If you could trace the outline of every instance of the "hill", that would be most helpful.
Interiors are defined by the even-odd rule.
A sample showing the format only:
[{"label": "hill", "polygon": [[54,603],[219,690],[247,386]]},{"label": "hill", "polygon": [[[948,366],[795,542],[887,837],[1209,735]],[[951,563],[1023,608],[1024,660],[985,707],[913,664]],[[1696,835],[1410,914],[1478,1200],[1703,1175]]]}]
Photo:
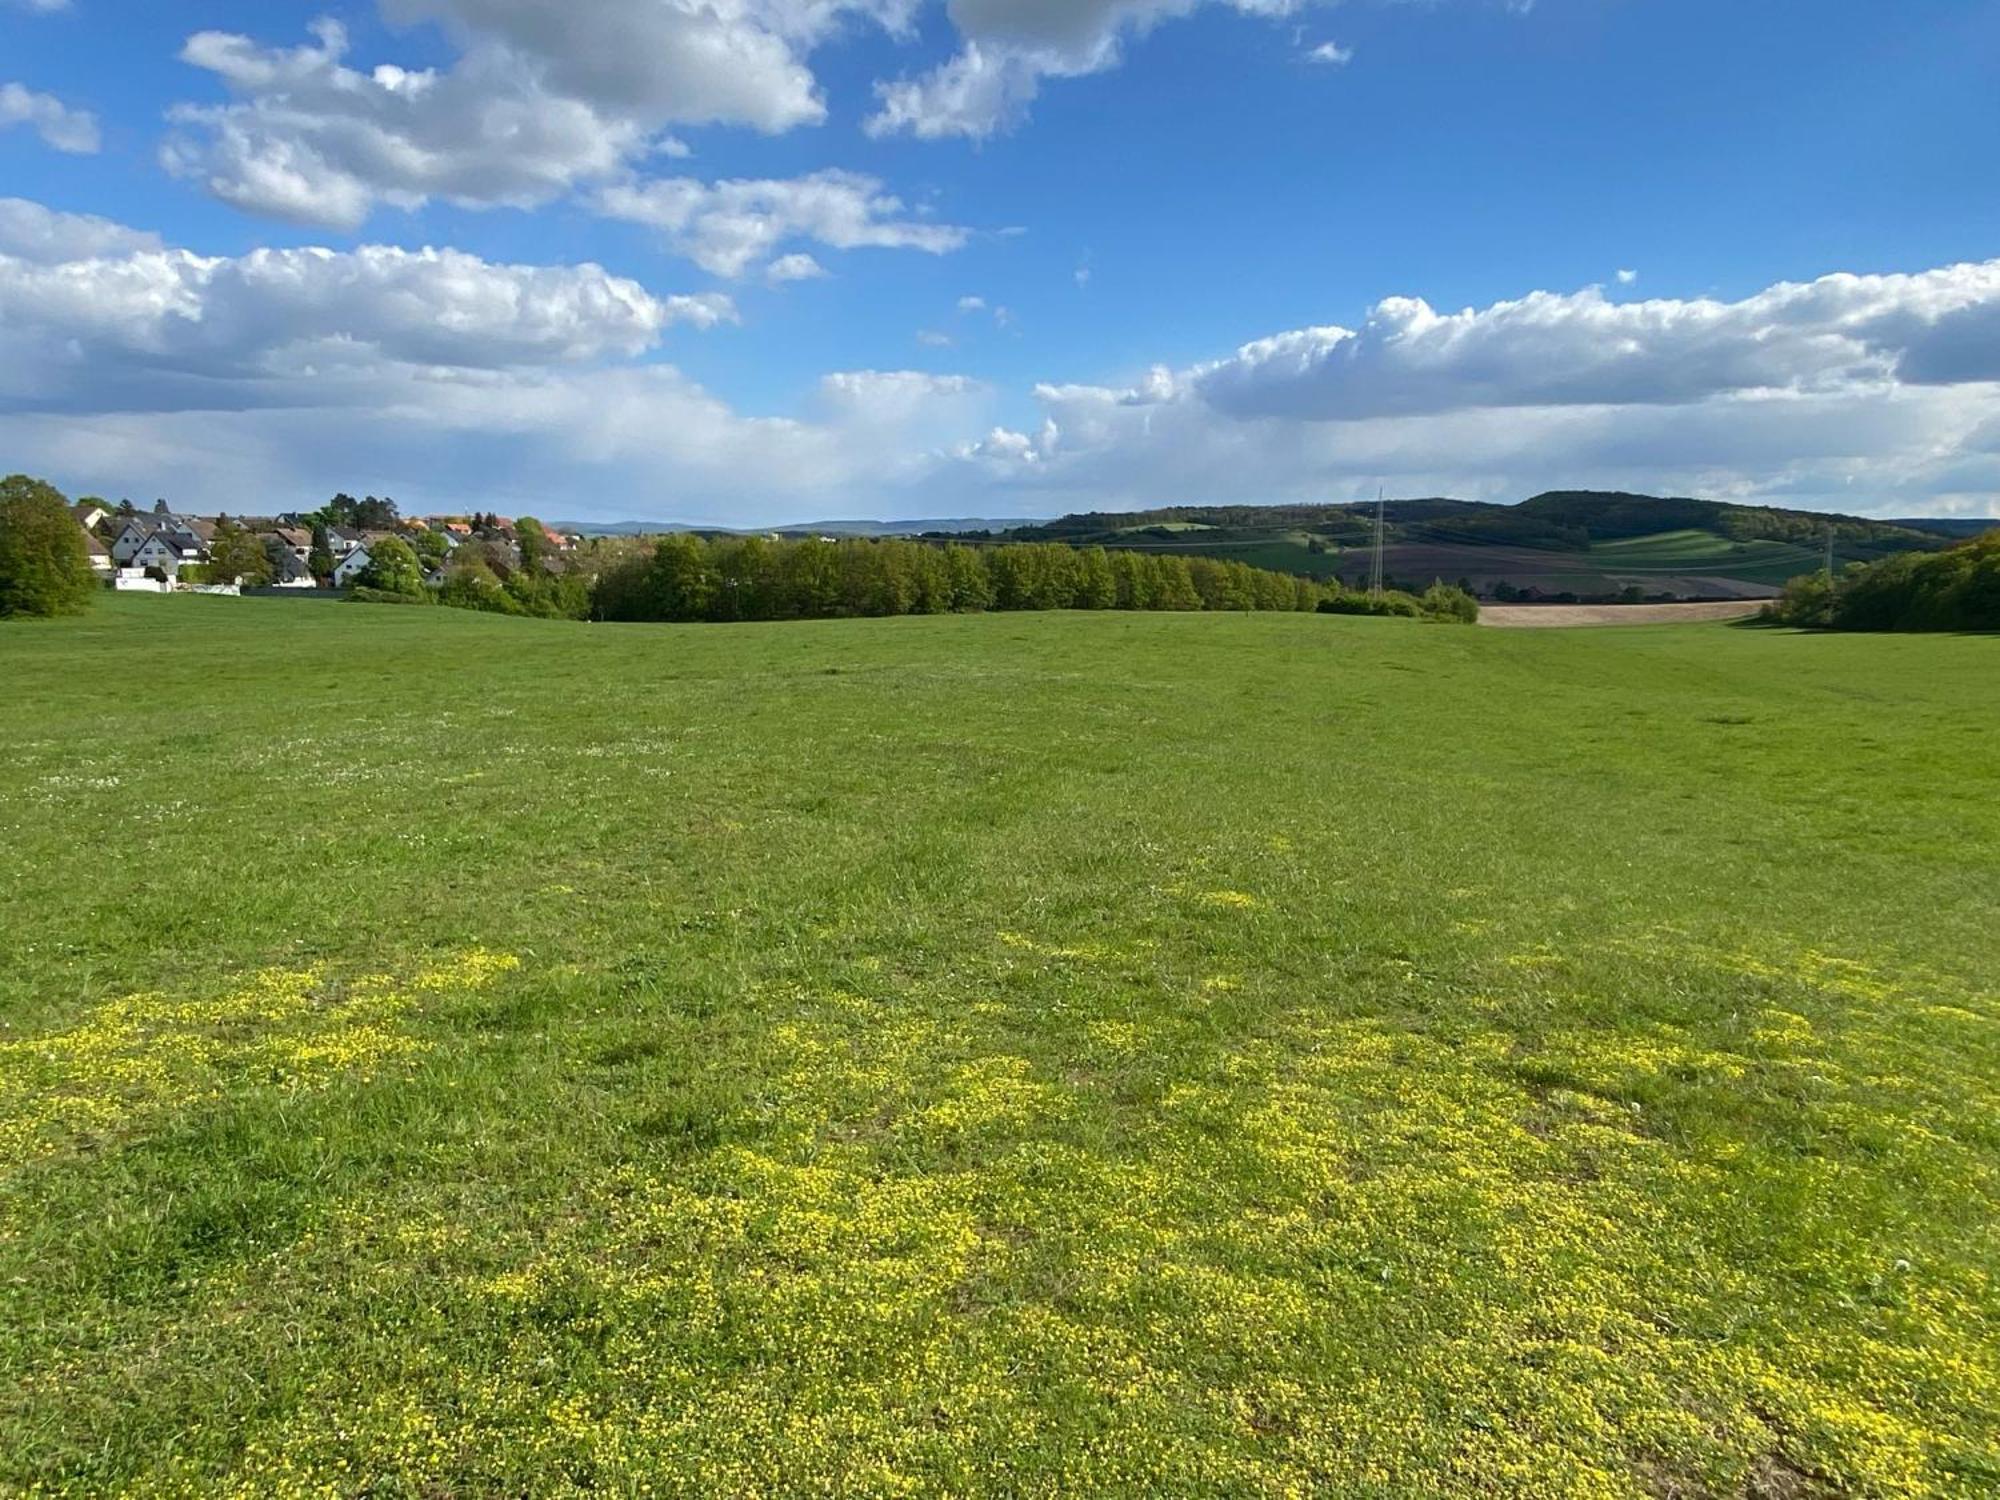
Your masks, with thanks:
[{"label": "hill", "polygon": [[1215,1494],[1661,1496],[1978,1495],[1999,1479],[2000,1075],[2000,768],[1991,752],[1993,641],[1697,627],[1504,633],[1309,615],[1012,614],[743,626],[615,626],[291,601],[117,596],[80,619],[0,627],[0,1392],[0,1491],[57,1494]]},{"label": "hill", "polygon": [[[1938,535],[1901,523],[1699,500],[1591,492],[1549,492],[1513,506],[1440,498],[1395,500],[1385,504],[1385,574],[1404,587],[1462,579],[1485,597],[1618,598],[1770,598],[1790,578],[1824,565],[1826,531],[1832,527],[1837,563],[1874,561],[1899,552],[1932,550],[1944,544]],[[998,534],[1013,538],[1234,558],[1257,566],[1360,586],[1371,576],[1375,517],[1374,506],[1176,507],[1130,514],[1086,513]]]},{"label": "hill", "polygon": [[677,522],[634,521],[613,523],[555,522],[556,529],[584,536],[644,536],[688,532],[712,535],[760,535],[860,537],[909,537],[927,534],[948,535],[971,532],[986,533],[1024,524],[1018,520],[999,520],[986,518],[887,521],[857,520],[803,522],[773,527],[732,528]]}]

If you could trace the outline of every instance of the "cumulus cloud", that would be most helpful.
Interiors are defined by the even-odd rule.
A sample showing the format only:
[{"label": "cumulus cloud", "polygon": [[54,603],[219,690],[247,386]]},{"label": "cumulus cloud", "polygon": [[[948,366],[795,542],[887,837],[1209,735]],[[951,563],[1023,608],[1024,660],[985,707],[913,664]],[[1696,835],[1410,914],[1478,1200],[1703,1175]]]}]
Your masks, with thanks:
[{"label": "cumulus cloud", "polygon": [[1196,385],[1207,404],[1233,415],[1323,420],[1476,407],[1667,404],[1759,391],[1802,393],[1904,382],[1922,384],[1999,379],[2000,262],[1953,266],[1915,275],[1829,276],[1810,283],[1782,283],[1736,303],[1704,299],[1612,303],[1596,288],[1573,294],[1540,294],[1443,315],[1418,298],[1389,298],[1375,306],[1361,328],[1311,327],[1251,343],[1233,357],[1176,377]]},{"label": "cumulus cloud", "polygon": [[1307,0],[951,0],[948,9],[963,43],[959,52],[927,75],[877,84],[878,110],[865,124],[870,134],[881,136],[906,132],[922,138],[958,136],[980,139],[1020,123],[1044,78],[1075,78],[1116,66],[1126,39],[1142,35],[1165,20],[1186,15],[1203,3],[1218,3],[1243,14],[1273,18],[1294,14]]},{"label": "cumulus cloud", "polygon": [[395,25],[435,24],[459,50],[447,67],[415,69],[384,63],[366,70],[348,65],[349,35],[337,20],[316,20],[305,45],[275,48],[234,32],[202,31],[187,39],[181,59],[211,75],[232,98],[225,104],[183,104],[172,113],[178,130],[164,152],[165,165],[237,207],[293,221],[352,230],[380,204],[409,208],[436,198],[467,206],[534,206],[621,170],[647,154],[686,154],[686,144],[663,132],[668,125],[731,124],[773,133],[824,121],[826,108],[805,58],[812,48],[852,19],[907,30],[916,0],[574,0],[556,7],[534,0],[379,0],[386,19]]},{"label": "cumulus cloud", "polygon": [[161,250],[162,244],[157,234],[135,230],[100,217],[55,211],[35,202],[13,198],[0,198],[0,254],[26,263],[49,264]]},{"label": "cumulus cloud", "polygon": [[0,83],[0,128],[22,124],[36,131],[46,144],[56,150],[73,154],[93,154],[100,150],[101,140],[98,124],[93,114],[66,105],[52,95],[31,91],[18,82]]},{"label": "cumulus cloud", "polygon": [[791,253],[773,260],[765,271],[766,280],[775,285],[824,278],[829,274],[813,256],[803,253]]},{"label": "cumulus cloud", "polygon": [[1353,49],[1334,42],[1326,42],[1305,50],[1302,54],[1305,61],[1317,65],[1340,67],[1350,63],[1355,55]]},{"label": "cumulus cloud", "polygon": [[494,264],[459,251],[370,246],[343,253],[322,249],[260,250],[238,257],[204,257],[160,246],[150,235],[10,201],[0,204],[0,399],[52,408],[99,400],[115,390],[121,400],[167,406],[190,401],[240,403],[320,398],[314,383],[380,379],[395,372],[484,371],[581,364],[643,355],[676,323],[706,328],[736,315],[730,299],[716,295],[661,297],[592,265],[545,267]]},{"label": "cumulus cloud", "polygon": [[876,178],[832,169],[793,179],[725,181],[709,184],[690,178],[622,182],[604,188],[593,203],[605,215],[658,229],[668,246],[716,275],[739,277],[787,241],[808,240],[841,250],[869,247],[910,249],[940,254],[961,248],[968,238],[967,230],[912,217]]}]

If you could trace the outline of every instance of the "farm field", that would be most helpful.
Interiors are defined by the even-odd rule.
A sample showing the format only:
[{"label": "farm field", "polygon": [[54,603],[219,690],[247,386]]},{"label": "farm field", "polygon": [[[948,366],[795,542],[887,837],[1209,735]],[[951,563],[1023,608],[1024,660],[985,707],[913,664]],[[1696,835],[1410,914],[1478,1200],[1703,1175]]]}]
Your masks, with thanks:
[{"label": "farm field", "polygon": [[599,626],[288,601],[120,597],[79,618],[0,630],[0,1490],[169,1494],[1146,1494],[1599,1497],[1974,1496],[2000,1486],[2000,640],[1694,627],[1496,632],[1312,615],[1019,614],[747,626]]},{"label": "farm field", "polygon": [[[1467,579],[1482,591],[1502,582],[1552,593],[1613,594],[1630,585],[1655,592],[1724,598],[1773,598],[1788,580],[1821,567],[1819,549],[1809,544],[1757,540],[1736,542],[1707,531],[1690,529],[1599,541],[1585,550],[1571,551],[1494,543],[1392,539],[1384,551],[1387,575],[1420,586],[1434,579]],[[1186,522],[1128,528],[1128,540],[1111,539],[1109,544],[1141,551],[1222,557],[1257,567],[1366,586],[1372,551],[1364,544],[1314,550],[1309,532],[1258,528],[1233,531]],[[1872,561],[1887,550],[1843,541],[1838,552],[1840,562]],[[1173,540],[1147,534],[1172,531]]]}]

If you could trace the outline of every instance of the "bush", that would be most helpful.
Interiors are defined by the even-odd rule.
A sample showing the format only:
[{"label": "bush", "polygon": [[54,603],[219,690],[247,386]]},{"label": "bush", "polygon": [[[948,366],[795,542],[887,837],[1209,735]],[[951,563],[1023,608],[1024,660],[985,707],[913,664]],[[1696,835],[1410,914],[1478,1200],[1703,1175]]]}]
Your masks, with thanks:
[{"label": "bush", "polygon": [[1328,614],[1416,618],[1424,617],[1424,608],[1417,597],[1397,590],[1385,590],[1379,597],[1359,591],[1337,590],[1318,604],[1318,612]]},{"label": "bush", "polygon": [[346,597],[349,602],[379,604],[412,605],[424,605],[430,602],[424,594],[382,589],[364,585],[358,585],[348,589]]},{"label": "bush", "polygon": [[1476,624],[1479,618],[1479,606],[1476,598],[1466,589],[1437,581],[1421,596],[1420,603],[1426,617],[1449,623]]},{"label": "bush", "polygon": [[63,495],[49,484],[22,474],[0,479],[0,616],[50,616],[80,612],[88,605],[97,588],[83,534]]}]

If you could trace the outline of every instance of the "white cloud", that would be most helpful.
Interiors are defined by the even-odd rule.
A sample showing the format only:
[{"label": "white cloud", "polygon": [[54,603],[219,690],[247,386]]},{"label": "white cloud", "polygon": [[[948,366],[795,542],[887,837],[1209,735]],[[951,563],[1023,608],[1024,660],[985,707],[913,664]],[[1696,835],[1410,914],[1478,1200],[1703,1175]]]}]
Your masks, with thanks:
[{"label": "white cloud", "polygon": [[988,304],[983,297],[975,295],[968,295],[958,298],[957,309],[962,313],[985,310]]},{"label": "white cloud", "polygon": [[905,132],[924,138],[959,136],[980,139],[1018,124],[1038,93],[1042,78],[1075,78],[1117,66],[1124,42],[1205,3],[1220,3],[1243,14],[1273,18],[1293,14],[1308,0],[950,0],[949,12],[963,43],[955,57],[921,77],[877,84],[878,109],[865,126],[876,137]]},{"label": "white cloud", "polygon": [[949,348],[954,346],[955,340],[952,335],[938,330],[922,329],[915,334],[916,342],[926,347],[935,348]]},{"label": "white cloud", "polygon": [[766,280],[775,285],[824,278],[830,273],[811,255],[802,253],[792,253],[777,258],[765,269]]},{"label": "white cloud", "polygon": [[101,149],[101,136],[95,116],[88,111],[72,108],[51,95],[32,91],[18,83],[0,83],[0,128],[24,124],[36,131],[47,145],[56,150],[73,154],[94,154]]},{"label": "white cloud", "polygon": [[1802,392],[1907,383],[2000,379],[2000,262],[1950,267],[1911,276],[1831,276],[1806,284],[1782,283],[1738,302],[1657,300],[1614,304],[1595,288],[1572,294],[1537,293],[1482,309],[1442,315],[1417,298],[1389,298],[1376,305],[1358,332],[1336,327],[1307,328],[1251,343],[1233,357],[1177,377],[1198,386],[1205,402],[1235,415],[1324,420],[1476,407],[1669,404],[1735,393]]},{"label": "white cloud", "polygon": [[1344,66],[1353,60],[1355,54],[1352,48],[1328,41],[1306,50],[1302,55],[1305,61],[1313,64],[1339,67]]},{"label": "white cloud", "polygon": [[1636,283],[1639,278],[1639,271],[1632,269],[1619,269],[1616,274],[1616,278],[1619,284],[1628,286]]},{"label": "white cloud", "polygon": [[710,327],[736,316],[732,302],[719,295],[661,298],[594,265],[551,267],[498,265],[455,250],[260,250],[235,258],[197,257],[116,225],[0,202],[0,400],[55,409],[105,400],[168,407],[191,402],[238,404],[329,399],[347,381],[398,383],[442,371],[491,372],[629,358],[651,351],[670,326]]},{"label": "white cloud", "polygon": [[910,249],[940,254],[960,248],[968,238],[967,230],[911,217],[900,200],[885,192],[878,179],[831,169],[795,179],[722,181],[709,185],[688,177],[614,183],[597,194],[592,204],[601,214],[657,228],[669,246],[713,274],[739,277],[783,244],[804,239],[842,250],[868,247]]},{"label": "white cloud", "polygon": [[31,11],[42,13],[52,13],[69,8],[70,0],[15,0],[16,3]]},{"label": "white cloud", "polygon": [[133,229],[99,217],[54,211],[38,203],[12,198],[0,198],[0,254],[23,262],[49,264],[161,250],[162,245],[158,235]]},{"label": "white cloud", "polygon": [[556,7],[537,0],[379,0],[392,24],[436,23],[459,50],[445,68],[351,67],[346,29],[331,19],[315,21],[307,45],[274,49],[240,34],[206,31],[189,37],[181,58],[212,75],[233,97],[229,104],[183,104],[172,113],[179,130],[164,152],[165,164],[234,206],[298,222],[355,229],[381,204],[409,208],[435,198],[472,206],[533,206],[614,174],[649,154],[686,155],[686,143],[661,131],[668,125],[741,124],[770,134],[824,121],[826,109],[804,56],[850,18],[907,29],[916,0],[573,0]]}]

